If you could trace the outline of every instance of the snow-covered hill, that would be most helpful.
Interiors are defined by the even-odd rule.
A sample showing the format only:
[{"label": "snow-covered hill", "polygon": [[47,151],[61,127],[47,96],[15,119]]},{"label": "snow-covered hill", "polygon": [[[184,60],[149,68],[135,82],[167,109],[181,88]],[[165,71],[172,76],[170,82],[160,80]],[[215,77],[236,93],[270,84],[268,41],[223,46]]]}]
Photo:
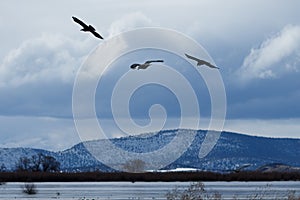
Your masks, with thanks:
[{"label": "snow-covered hill", "polygon": [[[201,170],[205,170],[226,172],[237,168],[246,164],[251,164],[247,169],[252,170],[259,168],[261,166],[272,163],[282,163],[291,166],[300,167],[300,139],[267,138],[263,137],[258,137],[229,132],[222,132],[221,136],[213,150],[203,159],[199,159],[198,154],[206,133],[204,130],[192,130],[183,129],[179,130],[167,130],[161,131],[156,134],[144,134],[140,137],[136,136],[132,136],[121,138],[116,138],[111,140],[115,145],[127,151],[136,152],[149,152],[161,148],[172,140],[179,131],[188,137],[191,134],[197,134],[188,150],[178,159],[165,169],[186,168],[196,168]],[[93,170],[108,171],[112,170],[95,159],[87,150],[84,145],[95,143],[100,147],[103,140],[97,141],[91,141],[84,144],[80,143],[69,149],[59,152],[52,152],[40,149],[20,148],[0,148],[0,165],[4,164],[8,170],[14,170],[16,163],[20,157],[29,157],[34,154],[41,153],[55,157],[61,164],[62,171],[89,171]],[[115,155],[106,155],[113,160]]]}]

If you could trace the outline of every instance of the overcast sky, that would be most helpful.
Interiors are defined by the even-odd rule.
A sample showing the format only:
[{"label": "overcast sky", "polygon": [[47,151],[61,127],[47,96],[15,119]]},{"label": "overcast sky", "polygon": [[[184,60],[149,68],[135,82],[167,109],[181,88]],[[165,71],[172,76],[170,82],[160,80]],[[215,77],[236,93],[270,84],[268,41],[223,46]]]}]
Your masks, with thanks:
[{"label": "overcast sky", "polygon": [[[0,2],[0,36],[1,40],[0,61],[0,147],[15,147],[20,146],[62,150],[70,147],[80,141],[72,117],[72,90],[77,71],[89,54],[102,42],[91,35],[79,31],[80,27],[71,20],[73,15],[93,25],[106,40],[125,31],[146,27],[158,27],[176,30],[192,38],[205,48],[220,70],[224,83],[227,99],[227,113],[224,129],[254,135],[262,135],[270,137],[289,137],[300,138],[300,12],[300,0],[248,0],[244,1],[230,0],[225,2],[214,0],[206,1],[202,0],[188,1],[169,0],[163,1],[154,0],[150,1],[98,1],[94,0],[82,1],[42,1],[33,0],[23,1],[12,0]],[[171,95],[172,102],[158,102],[164,105],[170,117],[178,117],[178,103],[172,95],[158,87],[158,95]],[[147,116],[150,103],[158,103],[154,100],[147,102],[137,97],[137,105],[132,111],[134,116],[139,117]],[[209,118],[209,106],[202,109],[204,118]],[[103,79],[114,80],[113,70]],[[145,54],[139,54],[140,62],[146,60]],[[134,95],[148,95],[141,90]],[[147,103],[146,107],[140,106],[143,101]],[[147,52],[153,56],[158,56],[153,52]],[[127,58],[121,58],[125,63]]]}]

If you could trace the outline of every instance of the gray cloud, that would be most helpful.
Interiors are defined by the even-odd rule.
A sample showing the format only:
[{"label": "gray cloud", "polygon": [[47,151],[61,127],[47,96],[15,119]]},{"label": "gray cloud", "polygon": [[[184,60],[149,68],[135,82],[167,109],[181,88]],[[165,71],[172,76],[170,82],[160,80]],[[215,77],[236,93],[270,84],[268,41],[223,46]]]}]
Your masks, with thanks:
[{"label": "gray cloud", "polygon": [[277,34],[269,38],[262,43],[259,48],[253,48],[250,53],[245,59],[242,66],[238,71],[239,76],[242,81],[248,81],[252,79],[261,78],[261,79],[270,78],[275,78],[279,76],[283,73],[291,73],[299,71],[300,57],[300,26],[295,26],[289,25],[284,28]]},{"label": "gray cloud", "polygon": [[79,67],[84,58],[90,50],[92,44],[86,44],[88,41],[78,41],[59,35],[44,34],[40,37],[25,41],[17,48],[8,53],[0,67],[0,76],[1,86],[13,86],[17,87],[29,83],[36,83],[54,81],[58,81],[72,83],[76,71]]},{"label": "gray cloud", "polygon": [[109,32],[109,36],[113,36],[122,32],[131,30],[132,29],[145,27],[150,26],[154,26],[155,24],[151,19],[141,12],[131,12],[133,13],[129,13],[114,21],[110,26],[108,32]]},{"label": "gray cloud", "polygon": [[225,130],[234,131],[242,133],[254,135],[259,136],[271,137],[292,138],[299,138],[300,120],[300,118],[289,118],[285,119],[242,119],[226,120],[225,125]]},{"label": "gray cloud", "polygon": [[[230,0],[225,3],[214,0],[208,2],[194,0],[183,2],[178,0],[170,1],[155,0],[147,2],[136,1],[132,2],[117,1],[113,2],[70,2],[34,1],[20,2],[13,0],[1,3],[0,22],[1,31],[0,37],[5,39],[1,40],[0,56],[1,62],[0,71],[0,98],[2,144],[9,146],[32,146],[49,148],[56,145],[64,145],[58,141],[73,137],[73,124],[62,117],[72,117],[71,99],[74,78],[81,63],[85,57],[99,42],[87,34],[79,32],[79,27],[72,22],[71,16],[75,15],[94,25],[104,37],[108,38],[123,31],[149,26],[157,26],[175,29],[191,36],[205,47],[218,66],[220,66],[227,92],[228,104],[228,120],[238,120],[228,126],[229,130],[246,130],[247,132],[266,131],[272,135],[272,129],[261,128],[265,123],[260,123],[258,128],[254,123],[244,120],[263,119],[279,119],[268,122],[265,126],[274,127],[276,134],[281,135],[277,125],[281,123],[281,119],[299,118],[299,55],[299,35],[300,17],[299,13],[300,1],[296,0],[261,1],[257,0],[249,1]],[[145,102],[145,107],[131,105],[134,116],[138,117],[147,114],[148,107],[157,101],[146,98],[152,96],[145,91],[142,98],[136,98],[132,102],[137,104]],[[158,102],[164,104],[172,116],[179,114],[175,99],[170,103],[171,96],[162,91],[159,95],[166,95]],[[209,97],[203,98],[203,93],[197,94],[201,100],[201,114],[209,115]],[[61,123],[42,123],[39,116],[53,116]],[[240,76],[249,81],[241,87],[241,81],[235,80]],[[299,122],[291,120],[289,130],[300,128],[292,124]],[[111,104],[108,99],[104,105],[105,110]],[[9,124],[5,118],[7,115],[11,119]],[[133,60],[127,60],[127,64],[132,64]],[[17,115],[23,115],[24,119],[19,119]],[[21,129],[15,129],[16,123]],[[72,128],[65,130],[63,126]],[[55,136],[60,139],[50,138]]]},{"label": "gray cloud", "polygon": [[[300,30],[299,25],[286,25],[280,30],[272,34],[266,34],[266,39],[260,41],[258,46],[250,48],[250,53],[246,54],[237,54],[230,59],[228,64],[224,62],[231,71],[223,70],[223,76],[227,90],[228,106],[227,119],[272,119],[295,118],[300,117],[297,104],[299,100],[299,90],[300,78],[299,80]],[[242,67],[237,67],[239,63],[235,60],[240,60]],[[230,63],[234,64],[231,67]]]},{"label": "gray cloud", "polygon": [[76,132],[74,125],[73,119],[61,119],[46,117],[39,117],[17,116],[0,116],[0,143],[1,147],[28,147],[43,148],[56,151],[63,150],[72,146],[80,141],[79,137]]},{"label": "gray cloud", "polygon": [[92,47],[93,43],[88,41],[81,41],[75,40],[59,35],[53,35],[45,34],[40,37],[25,41],[17,48],[9,52],[0,66],[0,93],[1,95],[0,104],[2,115],[27,115],[50,116],[71,116],[71,97],[73,84],[77,69],[80,67],[81,63]]}]

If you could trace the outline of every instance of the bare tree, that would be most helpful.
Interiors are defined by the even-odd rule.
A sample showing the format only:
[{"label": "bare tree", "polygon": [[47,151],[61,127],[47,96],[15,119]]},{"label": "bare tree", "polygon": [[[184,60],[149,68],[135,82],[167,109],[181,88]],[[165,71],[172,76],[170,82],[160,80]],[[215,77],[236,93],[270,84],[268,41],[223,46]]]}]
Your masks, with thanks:
[{"label": "bare tree", "polygon": [[30,168],[30,164],[31,162],[29,158],[25,157],[20,157],[17,163],[16,164],[16,170],[19,171],[28,171],[32,170]]},{"label": "bare tree", "polygon": [[29,171],[36,172],[40,171],[47,172],[52,172],[59,171],[60,169],[60,164],[55,158],[51,156],[47,156],[41,153],[40,153],[36,155],[32,155],[31,158],[23,157],[20,158],[16,165],[16,170],[19,171]]},{"label": "bare tree", "polygon": [[36,172],[41,171],[41,168],[42,160],[44,156],[42,153],[40,153],[36,155],[32,155],[31,160],[31,171]]},{"label": "bare tree", "polygon": [[130,160],[126,162],[123,166],[124,170],[128,172],[132,172],[136,173],[139,172],[143,172],[145,169],[145,163],[144,161],[139,159],[134,159],[136,160]]},{"label": "bare tree", "polygon": [[36,187],[34,183],[25,183],[23,189],[23,193],[30,194],[28,195],[33,195],[37,193],[37,191]]},{"label": "bare tree", "polygon": [[0,168],[0,172],[5,172],[7,170],[5,165],[3,163]]},{"label": "bare tree", "polygon": [[52,172],[59,171],[60,169],[60,164],[54,157],[50,156],[44,156],[42,162],[42,168],[44,172]]}]

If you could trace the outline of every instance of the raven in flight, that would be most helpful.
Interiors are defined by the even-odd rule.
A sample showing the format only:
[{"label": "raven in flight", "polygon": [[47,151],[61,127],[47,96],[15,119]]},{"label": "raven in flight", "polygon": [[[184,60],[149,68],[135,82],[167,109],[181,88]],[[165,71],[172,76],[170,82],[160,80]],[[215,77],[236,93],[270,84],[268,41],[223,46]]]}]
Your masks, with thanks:
[{"label": "raven in flight", "polygon": [[132,69],[136,69],[139,70],[140,69],[144,69],[148,68],[151,64],[151,63],[156,62],[165,62],[162,60],[151,60],[149,61],[144,62],[146,63],[140,64],[133,64],[129,67]]},{"label": "raven in flight", "polygon": [[91,32],[94,36],[98,38],[103,39],[103,37],[98,33],[96,31],[94,27],[90,25],[88,25],[83,22],[77,18],[73,16],[74,17],[72,17],[74,21],[82,26],[81,32],[82,31],[87,32]]},{"label": "raven in flight", "polygon": [[188,57],[190,59],[197,61],[197,66],[205,65],[211,68],[214,68],[219,69],[219,68],[204,60],[199,59],[194,57],[187,54],[185,54],[187,58]]}]

